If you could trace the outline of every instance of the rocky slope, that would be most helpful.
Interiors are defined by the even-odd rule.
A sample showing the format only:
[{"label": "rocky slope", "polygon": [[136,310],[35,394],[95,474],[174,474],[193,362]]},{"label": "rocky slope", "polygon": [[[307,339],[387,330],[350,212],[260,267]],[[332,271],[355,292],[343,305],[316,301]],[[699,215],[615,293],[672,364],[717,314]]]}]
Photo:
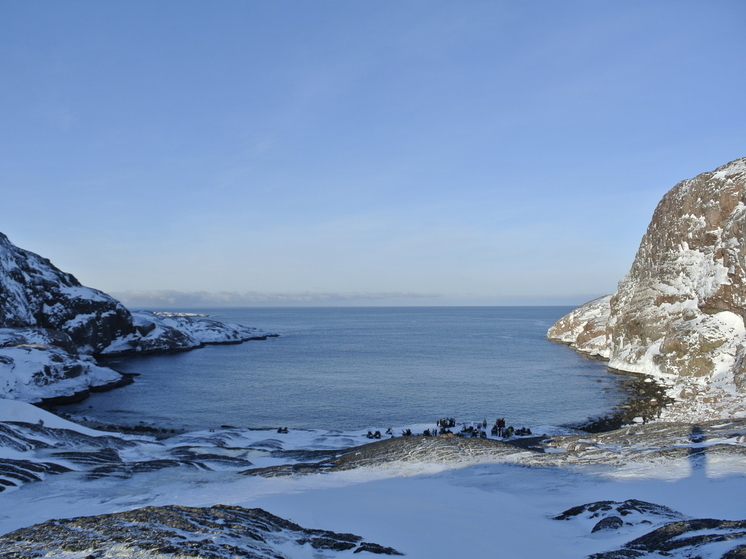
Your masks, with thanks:
[{"label": "rocky slope", "polygon": [[4,234],[0,233],[0,327],[9,328],[29,327],[56,330],[66,333],[77,347],[89,353],[101,351],[115,339],[135,332],[130,314],[119,302],[104,293],[81,285],[75,277],[58,269],[48,260],[12,244]]},{"label": "rocky slope", "polygon": [[589,302],[561,319],[548,332],[548,338],[570,344],[579,351],[609,360],[610,367],[626,371],[650,374],[670,386],[669,395],[678,400],[668,411],[668,417],[693,420],[746,413],[743,392],[746,388],[746,329],[744,325],[746,310],[746,157],[677,184],[665,195],[656,209],[630,271],[621,281],[615,294]]},{"label": "rocky slope", "polygon": [[307,529],[257,508],[251,509],[234,506],[217,505],[207,508],[200,508],[180,506],[147,507],[119,513],[50,521],[1,536],[0,540],[6,559],[32,559],[42,556],[54,556],[85,559],[92,556],[100,559],[120,557],[192,557],[202,559],[232,559],[238,557],[257,559],[281,559],[301,553],[305,556],[330,557],[325,552],[339,552],[351,550],[355,553],[366,552],[385,555],[403,555],[394,549],[370,542],[363,542],[361,537],[353,534],[342,534],[320,529]]},{"label": "rocky slope", "polygon": [[242,325],[226,324],[200,317],[144,312],[131,313],[119,302],[103,292],[83,286],[75,277],[58,269],[47,259],[12,244],[4,234],[0,233],[0,397],[34,402],[85,397],[89,391],[113,387],[127,382],[126,378],[110,369],[97,366],[94,356],[106,354],[147,353],[193,349],[209,343],[237,343],[253,339],[265,339],[269,334]]}]

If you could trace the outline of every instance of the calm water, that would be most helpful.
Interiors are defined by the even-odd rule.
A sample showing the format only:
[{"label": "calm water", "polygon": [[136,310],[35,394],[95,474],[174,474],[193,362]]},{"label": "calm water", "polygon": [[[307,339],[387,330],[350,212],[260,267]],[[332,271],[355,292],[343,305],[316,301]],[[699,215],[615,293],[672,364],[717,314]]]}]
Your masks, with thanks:
[{"label": "calm water", "polygon": [[624,395],[614,375],[606,370],[605,363],[584,358],[565,346],[545,340],[546,331],[570,307],[392,307],[388,308],[253,308],[201,310],[219,320],[240,323],[280,334],[278,338],[235,345],[212,346],[184,353],[115,359],[109,364],[120,371],[140,373],[133,385],[96,395],[80,404],[64,407],[66,411],[113,423],[135,424],[141,421],[157,427],[199,429],[227,424],[244,427],[328,428],[333,429],[374,428],[433,422],[442,416],[454,417],[459,421],[506,418],[510,424],[531,426],[568,424],[606,413],[611,407],[620,403]]}]

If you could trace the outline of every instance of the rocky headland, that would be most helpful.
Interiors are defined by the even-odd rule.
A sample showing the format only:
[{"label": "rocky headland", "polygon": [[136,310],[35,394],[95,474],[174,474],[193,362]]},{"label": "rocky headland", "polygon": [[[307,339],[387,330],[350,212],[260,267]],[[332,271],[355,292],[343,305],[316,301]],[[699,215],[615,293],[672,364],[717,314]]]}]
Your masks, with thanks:
[{"label": "rocky headland", "polygon": [[131,312],[118,301],[105,293],[82,285],[74,276],[58,269],[47,259],[14,245],[0,232],[0,398],[12,399],[35,403],[56,404],[84,399],[92,391],[110,389],[130,382],[131,378],[98,364],[95,357],[119,354],[139,354],[187,350],[217,343],[240,343],[247,340],[262,339],[272,335],[253,328],[235,324],[224,324],[207,318],[169,313]]},{"label": "rocky headland", "polygon": [[692,422],[723,417],[746,416],[746,361],[746,330],[744,323],[746,310],[746,157],[677,184],[666,194],[658,205],[629,272],[620,282],[616,293],[587,303],[560,319],[547,333],[550,339],[566,343],[587,355],[608,360],[611,369],[649,375],[667,387],[667,396],[675,401],[662,412],[662,419]]}]

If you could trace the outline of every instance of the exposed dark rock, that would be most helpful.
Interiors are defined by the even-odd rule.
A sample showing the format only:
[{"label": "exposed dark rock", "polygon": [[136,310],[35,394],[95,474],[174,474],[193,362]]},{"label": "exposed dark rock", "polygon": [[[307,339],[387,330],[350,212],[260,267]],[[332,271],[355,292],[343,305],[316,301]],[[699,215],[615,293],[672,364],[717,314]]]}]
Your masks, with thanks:
[{"label": "exposed dark rock", "polygon": [[613,408],[604,416],[591,418],[574,426],[577,428],[592,433],[615,430],[638,421],[645,423],[658,419],[666,407],[675,401],[667,395],[667,388],[646,375],[617,371],[613,373],[617,376],[619,383],[626,393],[627,397],[623,404]]},{"label": "exposed dark rock", "polygon": [[378,544],[367,542],[362,542],[356,550],[352,553],[368,552],[376,554],[393,555],[405,555],[401,553],[390,547],[385,547]]},{"label": "exposed dark rock", "polygon": [[[132,384],[134,380],[140,374],[124,373],[118,373],[122,376],[120,378],[108,383],[99,385],[92,385],[88,388],[90,393],[95,393],[104,392]],[[50,399],[46,399],[41,402],[41,405],[50,405],[48,401]],[[60,405],[62,404],[50,404],[52,405]]]},{"label": "exposed dark rock", "polygon": [[617,530],[624,525],[624,521],[620,517],[616,516],[609,516],[604,518],[595,524],[592,530],[592,534],[599,531],[612,531]]},{"label": "exposed dark rock", "polygon": [[[94,449],[109,448],[120,450],[135,447],[140,443],[136,441],[124,439],[116,436],[101,435],[95,436],[85,434],[75,430],[49,427],[39,424],[20,422],[0,422],[0,429],[5,428],[6,432],[15,439],[29,443],[29,448],[64,448],[78,450],[82,448]],[[42,439],[55,441],[51,445]]]},{"label": "exposed dark rock", "polygon": [[0,326],[12,328],[36,327],[60,331],[68,335],[78,348],[87,347],[94,352],[102,350],[116,338],[130,334],[134,330],[129,312],[118,301],[99,291],[82,286],[75,277],[56,268],[49,260],[29,251],[14,246],[4,234],[0,233]]},{"label": "exposed dark rock", "polygon": [[52,520],[0,536],[0,546],[6,559],[29,559],[63,553],[86,552],[92,557],[101,558],[129,552],[143,558],[168,554],[181,557],[194,557],[202,559],[232,559],[239,557],[258,559],[282,559],[288,557],[280,548],[286,550],[288,545],[309,546],[317,550],[366,552],[390,555],[403,555],[394,549],[363,541],[359,536],[315,529],[308,529],[259,509],[247,509],[234,506],[217,505],[209,508],[198,508],[179,506],[147,507],[121,513],[61,520]]},{"label": "exposed dark rock", "polygon": [[[613,559],[631,557],[640,558],[644,557],[655,558],[665,556],[688,557],[718,557],[722,559],[733,559],[744,556],[746,549],[746,521],[731,521],[711,519],[695,519],[669,523],[625,544],[622,549],[590,555],[589,559]],[[723,554],[723,548],[730,548]]]},{"label": "exposed dark rock", "polygon": [[199,462],[205,464],[214,464],[227,467],[236,468],[245,468],[253,465],[250,461],[239,457],[217,454],[204,451],[200,452],[191,447],[177,447],[170,450],[169,453],[174,456],[183,461]]},{"label": "exposed dark rock", "polygon": [[630,517],[636,514],[646,518],[653,517],[666,520],[677,519],[683,518],[683,515],[667,507],[635,499],[631,499],[623,502],[609,501],[599,501],[571,508],[554,517],[555,520],[568,520],[573,518],[582,517],[589,519],[617,517]]},{"label": "exposed dark rock", "polygon": [[[718,557],[725,559],[739,558],[746,548],[746,521],[729,521],[710,519],[687,519],[682,514],[664,506],[633,499],[622,502],[600,501],[571,508],[556,516],[556,520],[572,520],[579,519],[586,522],[598,519],[590,532],[615,531],[629,527],[641,527],[645,524],[658,527],[632,540],[619,549],[591,555],[588,559],[613,559],[675,557],[685,558],[706,557]],[[723,554],[723,544],[728,551]]]},{"label": "exposed dark rock", "polygon": [[4,458],[0,458],[0,493],[7,487],[14,486],[19,486],[25,483],[42,480],[46,474],[58,474],[72,470],[62,465],[50,462],[41,462],[26,460],[16,460]]},{"label": "exposed dark rock", "polygon": [[[67,429],[52,428],[43,425],[20,422],[0,422],[0,446],[28,454],[27,460],[0,460],[0,486],[14,487],[30,482],[43,480],[45,474],[53,474],[72,470],[85,472],[88,479],[108,477],[127,479],[137,474],[171,468],[182,468],[207,471],[213,470],[240,471],[252,466],[252,462],[240,455],[251,450],[239,448],[235,449],[226,448],[225,442],[227,434],[216,432],[212,438],[201,440],[193,439],[188,446],[169,446],[156,442],[151,438],[138,440],[106,435],[93,436]],[[144,446],[148,449],[141,455],[121,451]],[[225,455],[217,449],[225,449]]]},{"label": "exposed dark rock", "polygon": [[122,461],[118,451],[112,448],[103,448],[92,451],[85,452],[81,451],[70,451],[54,452],[52,455],[56,458],[66,460],[81,465],[93,465],[106,464],[115,462],[117,463]]}]

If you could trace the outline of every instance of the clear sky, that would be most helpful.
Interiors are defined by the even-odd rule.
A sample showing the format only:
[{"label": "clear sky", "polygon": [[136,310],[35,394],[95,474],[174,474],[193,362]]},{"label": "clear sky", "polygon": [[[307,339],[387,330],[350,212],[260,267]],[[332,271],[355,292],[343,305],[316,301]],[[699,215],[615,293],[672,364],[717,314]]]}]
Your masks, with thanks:
[{"label": "clear sky", "polygon": [[575,304],[612,291],[629,268],[658,199],[677,182],[746,155],[746,3],[742,1],[479,1],[459,0],[71,1],[1,0],[0,5],[0,229],[18,246],[37,252],[87,285],[133,300],[132,291],[156,301],[158,292],[169,291],[172,302],[208,301],[214,292],[235,303],[418,304]]}]

